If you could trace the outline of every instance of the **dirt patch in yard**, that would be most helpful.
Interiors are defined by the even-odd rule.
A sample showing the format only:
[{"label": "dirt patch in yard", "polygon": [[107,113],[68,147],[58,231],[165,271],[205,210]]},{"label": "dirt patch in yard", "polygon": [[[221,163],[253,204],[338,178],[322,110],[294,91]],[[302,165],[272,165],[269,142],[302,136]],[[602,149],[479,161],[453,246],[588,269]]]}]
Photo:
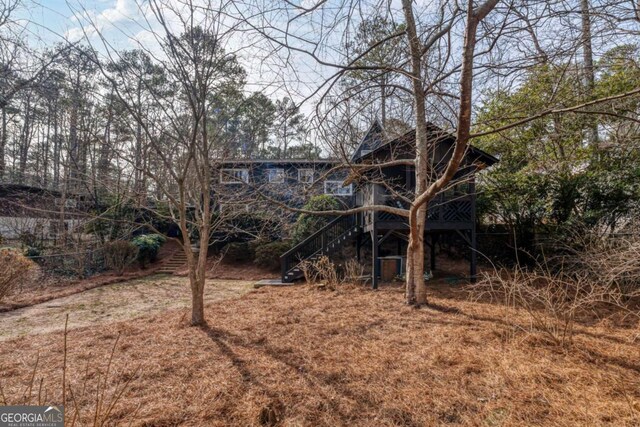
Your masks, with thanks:
[{"label": "dirt patch in yard", "polygon": [[[100,287],[42,303],[0,314],[0,340],[25,335],[40,334],[64,329],[65,315],[69,314],[69,329],[102,323],[129,319],[157,312],[189,306],[191,297],[188,278],[158,275]],[[209,280],[205,288],[205,302],[212,302],[237,297],[252,289],[253,281],[223,280]]]}]

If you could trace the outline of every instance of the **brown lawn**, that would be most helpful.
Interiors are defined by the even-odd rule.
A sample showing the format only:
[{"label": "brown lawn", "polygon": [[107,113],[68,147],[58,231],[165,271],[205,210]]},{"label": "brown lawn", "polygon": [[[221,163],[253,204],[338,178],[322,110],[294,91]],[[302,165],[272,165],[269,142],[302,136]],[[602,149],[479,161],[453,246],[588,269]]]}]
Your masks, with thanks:
[{"label": "brown lawn", "polygon": [[[91,392],[84,399],[80,391],[86,376],[89,389],[104,377],[92,371],[97,368],[104,370],[116,337],[120,334],[109,379],[107,397],[112,396],[115,382],[132,381],[115,406],[109,424],[148,426],[245,426],[269,424],[269,417],[284,426],[418,426],[445,425],[530,426],[599,425],[640,426],[640,348],[637,327],[623,329],[606,320],[589,327],[580,327],[573,347],[564,351],[549,344],[541,336],[506,326],[498,306],[465,301],[463,294],[447,288],[431,299],[434,307],[417,310],[403,306],[402,290],[390,287],[377,292],[358,288],[345,288],[335,293],[304,286],[283,288],[263,288],[231,300],[211,303],[207,309],[209,328],[187,327],[183,308],[131,320],[99,324],[69,331],[68,377],[84,422],[88,420],[95,405]],[[42,390],[48,390],[47,401],[60,400],[59,380],[63,362],[63,334],[57,332],[0,342],[0,382],[9,402],[17,402],[28,387],[32,368],[39,354],[32,395],[36,395],[43,377]],[[515,319],[526,329],[526,319]]]},{"label": "brown lawn", "polygon": [[[145,278],[131,279],[126,282],[105,285],[23,308],[0,313],[0,343],[5,340],[25,335],[31,335],[64,330],[67,313],[69,315],[68,330],[89,326],[96,326],[102,323],[130,319],[158,312],[165,312],[171,309],[189,307],[191,298],[188,278],[168,275],[154,275]],[[254,281],[216,279],[207,281],[204,297],[206,302],[210,302],[234,298],[251,290]]]}]

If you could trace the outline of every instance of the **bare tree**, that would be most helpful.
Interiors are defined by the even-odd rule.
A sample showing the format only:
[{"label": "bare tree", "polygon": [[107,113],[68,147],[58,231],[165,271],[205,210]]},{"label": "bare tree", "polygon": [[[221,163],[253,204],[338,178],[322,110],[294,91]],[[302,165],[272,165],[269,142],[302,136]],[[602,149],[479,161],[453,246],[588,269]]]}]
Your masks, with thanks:
[{"label": "bare tree", "polygon": [[[137,67],[127,66],[101,67],[102,74],[110,83],[110,89],[135,122],[136,140],[144,138],[150,152],[150,160],[145,163],[129,158],[129,166],[144,175],[160,198],[147,208],[171,220],[179,227],[180,236],[177,240],[186,254],[192,295],[191,325],[200,325],[205,323],[203,298],[207,265],[207,255],[212,236],[225,222],[224,216],[216,214],[212,196],[214,192],[214,171],[225,143],[223,131],[214,125],[215,105],[212,101],[217,93],[233,82],[242,71],[234,52],[226,50],[229,38],[237,29],[225,25],[226,5],[219,6],[209,1],[206,15],[201,12],[201,7],[191,4],[177,4],[162,0],[151,0],[148,4],[150,14],[147,23],[154,40],[152,46],[140,45],[140,50],[153,60],[155,66]],[[168,80],[166,84],[176,90],[166,91],[153,84],[149,73],[158,68],[166,70]],[[121,54],[112,48],[96,26],[109,63],[122,64]],[[155,106],[151,114],[140,108],[140,98],[151,99]],[[132,75],[137,83],[133,85],[129,83]]]}]

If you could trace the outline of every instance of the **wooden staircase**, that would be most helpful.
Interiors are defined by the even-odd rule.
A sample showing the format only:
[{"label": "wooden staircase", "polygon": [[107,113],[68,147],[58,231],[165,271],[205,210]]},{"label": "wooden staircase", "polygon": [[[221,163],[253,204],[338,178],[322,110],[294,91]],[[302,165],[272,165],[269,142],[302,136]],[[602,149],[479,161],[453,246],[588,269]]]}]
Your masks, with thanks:
[{"label": "wooden staircase", "polygon": [[281,267],[282,282],[289,283],[301,278],[305,275],[300,267],[301,262],[310,260],[314,260],[324,255],[329,255],[338,251],[344,247],[346,243],[357,237],[362,232],[362,228],[359,223],[357,215],[345,215],[335,219],[288,251],[280,257]]},{"label": "wooden staircase", "polygon": [[176,270],[185,265],[187,261],[186,256],[183,250],[179,249],[174,252],[160,267],[157,272],[159,274],[173,274]]}]

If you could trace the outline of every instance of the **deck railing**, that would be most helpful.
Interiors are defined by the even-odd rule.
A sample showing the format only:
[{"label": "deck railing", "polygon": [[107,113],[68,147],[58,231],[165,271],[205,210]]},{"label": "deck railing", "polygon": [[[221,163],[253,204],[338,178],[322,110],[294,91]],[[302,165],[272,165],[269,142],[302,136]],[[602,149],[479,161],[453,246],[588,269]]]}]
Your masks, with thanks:
[{"label": "deck railing", "polygon": [[[473,196],[469,194],[455,195],[440,194],[428,204],[427,218],[427,222],[432,224],[437,223],[469,223],[473,222]],[[383,211],[378,211],[364,216],[364,226],[370,225],[373,221],[380,222],[391,222],[408,223],[408,218]],[[381,195],[375,202],[387,205],[391,207],[409,209],[408,203],[394,198],[389,195]]]}]

